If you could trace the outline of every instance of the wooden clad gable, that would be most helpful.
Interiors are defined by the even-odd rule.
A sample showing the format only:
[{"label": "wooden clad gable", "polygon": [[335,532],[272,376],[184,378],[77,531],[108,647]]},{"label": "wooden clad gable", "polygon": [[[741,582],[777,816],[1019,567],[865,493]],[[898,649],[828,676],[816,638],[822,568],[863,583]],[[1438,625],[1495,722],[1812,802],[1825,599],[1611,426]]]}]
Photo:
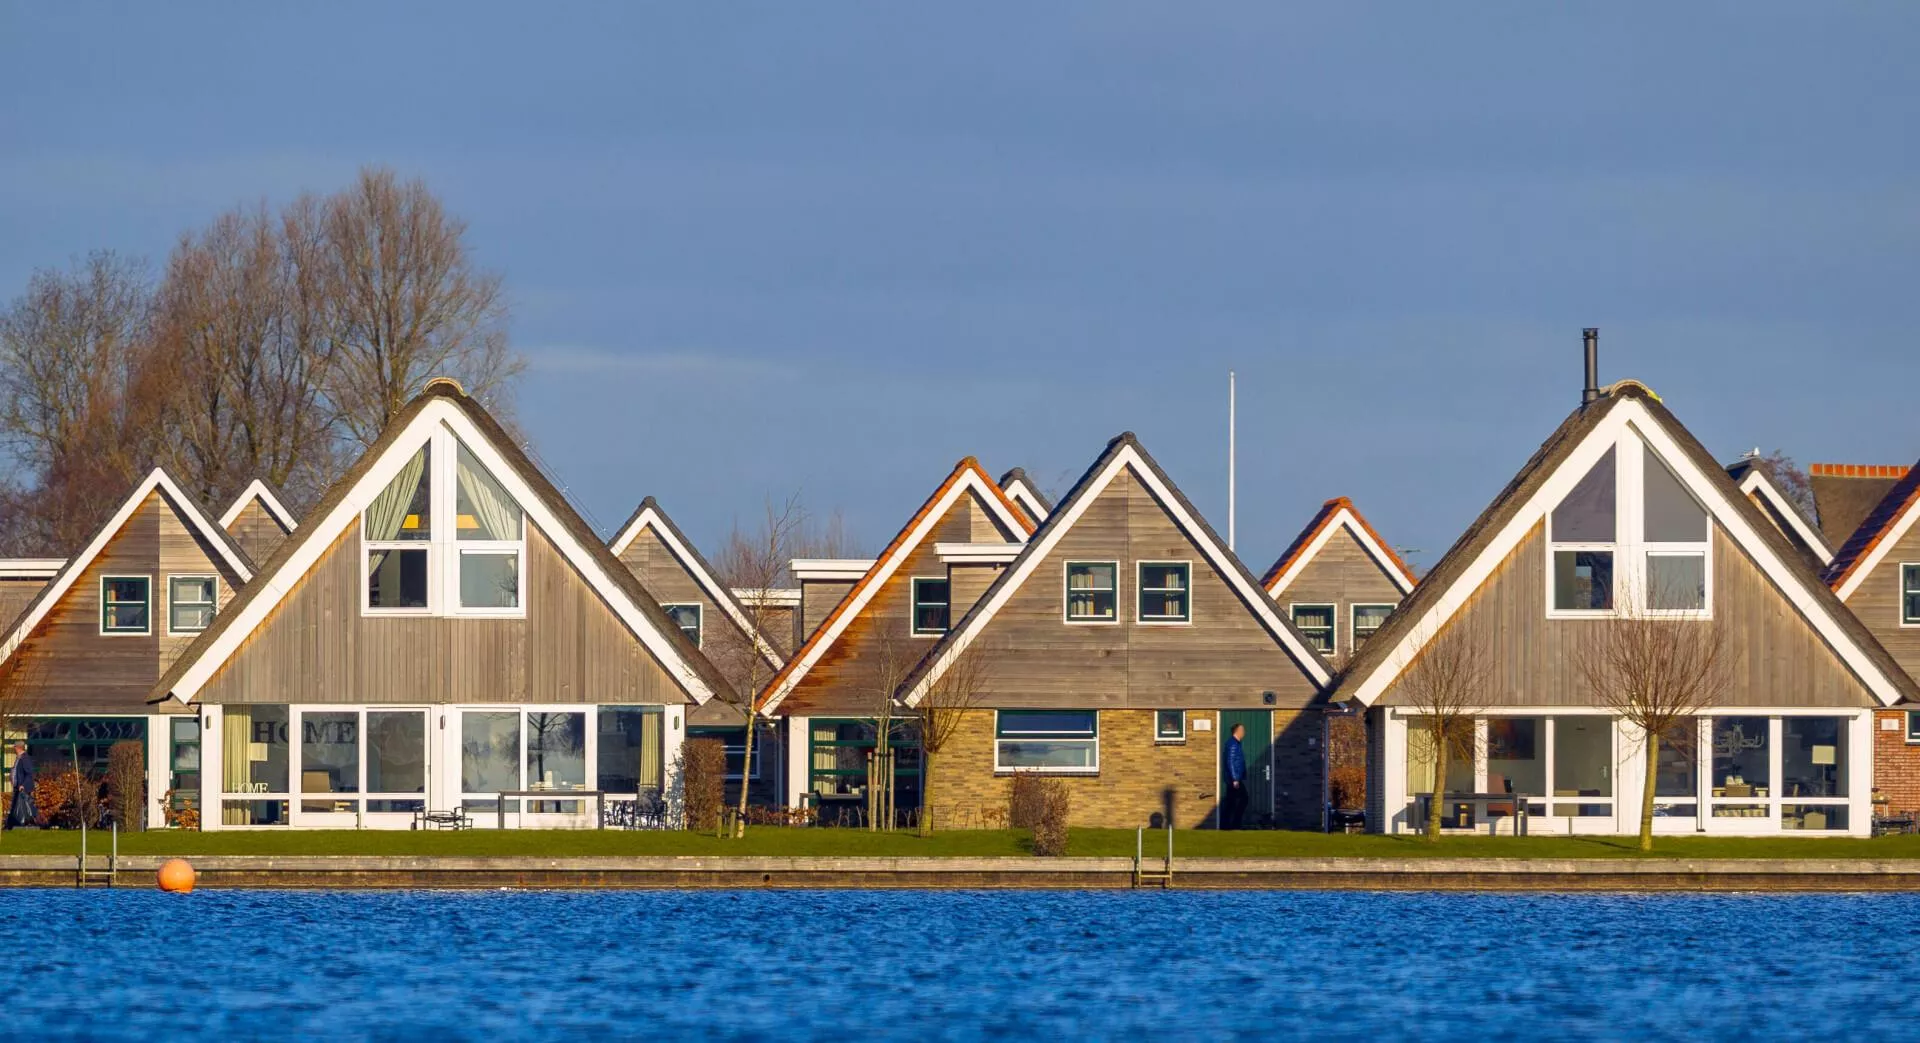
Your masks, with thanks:
[{"label": "wooden clad gable", "polygon": [[669,671],[631,635],[601,597],[560,554],[547,534],[530,522],[527,527],[526,617],[365,616],[360,609],[362,595],[360,528],[345,529],[199,693],[198,700],[211,703],[654,703],[681,704],[689,701]]},{"label": "wooden clad gable", "polygon": [[[976,697],[977,704],[998,707],[1198,708],[1274,706],[1297,709],[1313,701],[1318,689],[1155,495],[1129,466],[1104,487],[973,638],[985,658],[983,690]],[[1140,562],[1189,562],[1191,581],[1190,624],[1144,624],[1136,622]],[[1117,562],[1117,623],[1086,624],[1065,622],[1065,572],[1068,562]],[[1264,692],[1274,692],[1276,704],[1264,704]]]},{"label": "wooden clad gable", "polygon": [[1920,679],[1920,626],[1903,623],[1903,593],[1901,589],[1903,565],[1920,563],[1920,524],[1914,524],[1890,542],[1879,562],[1844,588],[1844,603],[1911,676]]},{"label": "wooden clad gable", "polygon": [[[224,606],[248,579],[214,545],[183,518],[181,509],[163,489],[152,488],[90,561],[74,563],[80,570],[13,651],[32,680],[34,708],[42,712],[142,714],[153,712],[147,704],[149,690],[173,660],[190,645],[197,635],[169,633],[168,577],[214,575],[217,579],[217,605]],[[149,627],[146,635],[101,634],[102,580],[109,576],[149,578]]]},{"label": "wooden clad gable", "polygon": [[[727,607],[696,579],[655,528],[649,527],[634,535],[619,553],[619,558],[663,605],[700,605],[700,649],[734,684],[737,691],[745,687],[748,671],[746,658],[754,653],[752,641],[732,617]],[[765,639],[779,654],[785,654],[785,639],[790,638],[791,622],[786,620],[787,630],[782,632],[778,621],[768,612],[769,632]],[[758,667],[757,678],[764,683],[774,668],[764,663]]]},{"label": "wooden clad gable", "polygon": [[[1730,671],[1730,704],[1763,707],[1815,706],[1860,707],[1875,705],[1872,695],[1723,528],[1713,526],[1713,619],[1699,623],[1724,631]],[[1447,626],[1470,626],[1492,643],[1494,674],[1481,706],[1591,706],[1596,702],[1575,670],[1572,653],[1585,634],[1605,621],[1547,617],[1547,559],[1544,524],[1536,524]],[[1404,705],[1406,701],[1397,681],[1380,700],[1381,705]]]},{"label": "wooden clad gable", "polygon": [[1356,605],[1397,605],[1403,597],[1402,591],[1390,574],[1349,529],[1343,526],[1332,533],[1319,552],[1303,564],[1289,584],[1273,596],[1284,610],[1295,604],[1333,605],[1335,609],[1335,660],[1342,661],[1352,653],[1354,644],[1352,607]]},{"label": "wooden clad gable", "polygon": [[230,520],[223,525],[236,544],[255,562],[265,562],[285,540],[289,533],[276,516],[257,500],[249,499]]}]

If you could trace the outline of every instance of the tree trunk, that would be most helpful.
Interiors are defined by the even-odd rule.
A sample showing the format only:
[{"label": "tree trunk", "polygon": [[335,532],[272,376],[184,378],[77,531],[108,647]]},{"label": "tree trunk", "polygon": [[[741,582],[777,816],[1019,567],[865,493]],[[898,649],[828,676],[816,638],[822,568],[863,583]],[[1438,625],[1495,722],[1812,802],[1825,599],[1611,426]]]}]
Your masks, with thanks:
[{"label": "tree trunk", "polygon": [[1443,812],[1443,799],[1448,768],[1448,743],[1438,723],[1431,728],[1434,739],[1434,778],[1429,806],[1429,815],[1426,832],[1429,842],[1438,842]]},{"label": "tree trunk", "polygon": [[746,827],[746,814],[749,802],[750,778],[756,731],[752,706],[746,707],[748,715],[743,753],[741,788],[737,809],[737,817],[732,835],[737,839],[744,838]]},{"label": "tree trunk", "polygon": [[921,802],[918,833],[922,837],[931,837],[934,831],[932,795],[933,791],[932,772],[934,754],[923,747],[921,758],[922,767],[921,790]]},{"label": "tree trunk", "polygon": [[1652,852],[1652,827],[1654,815],[1660,740],[1658,735],[1649,732],[1646,739],[1645,777],[1639,827],[1639,851]]}]

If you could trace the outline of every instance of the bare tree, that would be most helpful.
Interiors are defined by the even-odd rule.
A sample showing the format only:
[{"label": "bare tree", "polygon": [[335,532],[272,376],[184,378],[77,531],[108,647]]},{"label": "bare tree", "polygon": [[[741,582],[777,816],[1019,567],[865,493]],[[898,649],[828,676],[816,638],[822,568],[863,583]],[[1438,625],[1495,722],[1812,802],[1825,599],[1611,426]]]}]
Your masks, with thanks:
[{"label": "bare tree", "polygon": [[1429,841],[1437,841],[1443,815],[1442,807],[1450,761],[1457,757],[1471,764],[1476,754],[1476,719],[1487,686],[1493,675],[1493,652],[1483,623],[1469,613],[1440,628],[1413,656],[1400,674],[1399,689],[1406,706],[1419,718],[1420,730],[1409,729],[1408,743],[1414,759],[1430,763],[1433,768],[1426,833]]},{"label": "bare tree", "polygon": [[765,501],[763,522],[750,536],[736,526],[726,548],[721,581],[748,593],[741,601],[751,632],[744,641],[718,644],[713,654],[715,664],[732,684],[733,690],[722,697],[741,714],[745,734],[741,781],[734,836],[744,838],[749,800],[749,778],[758,731],[763,726],[762,713],[767,687],[777,671],[778,652],[768,637],[785,616],[786,607],[777,605],[770,594],[788,567],[796,535],[804,528],[805,514],[797,494],[778,504],[770,497]]},{"label": "bare tree", "polygon": [[987,688],[993,659],[983,642],[976,641],[954,655],[940,674],[928,685],[914,708],[918,715],[918,731],[922,752],[921,812],[919,830],[921,836],[931,836],[935,831],[934,776],[936,760],[955,738]]},{"label": "bare tree", "polygon": [[1731,685],[1725,630],[1699,612],[1652,611],[1649,605],[1704,604],[1704,591],[1671,591],[1668,596],[1644,597],[1623,582],[1616,597],[1618,612],[1607,618],[1581,622],[1571,653],[1572,664],[1595,700],[1634,728],[1643,747],[1645,776],[1640,815],[1639,850],[1650,852],[1661,746],[1690,750],[1686,740],[1694,734],[1699,713],[1720,700]]},{"label": "bare tree", "polygon": [[876,730],[876,745],[869,762],[868,811],[870,829],[892,830],[894,826],[895,752],[892,747],[893,730],[901,707],[899,690],[928,648],[929,642],[912,638],[900,619],[890,612],[873,629],[870,648],[865,651],[850,683],[870,707]]},{"label": "bare tree", "polygon": [[331,301],[332,358],[322,384],[343,435],[359,445],[371,444],[399,410],[435,375],[459,378],[469,393],[499,413],[508,405],[502,394],[525,364],[507,345],[507,308],[498,274],[477,267],[465,241],[466,223],[447,213],[439,200],[420,179],[402,181],[392,170],[363,168],[353,187],[329,197],[321,208],[325,289]]},{"label": "bare tree", "polygon": [[1777,448],[1770,453],[1758,457],[1759,462],[1766,465],[1775,484],[1788,501],[1794,505],[1808,521],[1817,521],[1817,509],[1808,475],[1795,459],[1782,449]]},{"label": "bare tree", "polygon": [[851,535],[842,512],[835,510],[821,523],[803,508],[800,494],[796,493],[788,499],[796,520],[786,536],[785,558],[769,584],[761,586],[758,558],[768,533],[766,520],[757,529],[743,530],[737,522],[714,562],[722,581],[738,589],[779,589],[794,584],[789,565],[792,559],[823,558],[853,558],[863,556],[858,543]]}]

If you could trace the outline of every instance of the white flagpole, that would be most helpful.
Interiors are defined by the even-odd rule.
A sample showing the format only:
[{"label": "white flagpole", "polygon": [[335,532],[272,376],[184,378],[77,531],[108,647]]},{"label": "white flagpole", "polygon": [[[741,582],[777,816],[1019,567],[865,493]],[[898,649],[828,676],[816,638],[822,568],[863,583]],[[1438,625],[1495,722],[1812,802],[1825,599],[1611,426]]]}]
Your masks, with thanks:
[{"label": "white flagpole", "polygon": [[1229,434],[1228,457],[1228,507],[1227,518],[1229,551],[1234,551],[1236,536],[1236,416],[1236,379],[1234,371],[1229,370]]}]

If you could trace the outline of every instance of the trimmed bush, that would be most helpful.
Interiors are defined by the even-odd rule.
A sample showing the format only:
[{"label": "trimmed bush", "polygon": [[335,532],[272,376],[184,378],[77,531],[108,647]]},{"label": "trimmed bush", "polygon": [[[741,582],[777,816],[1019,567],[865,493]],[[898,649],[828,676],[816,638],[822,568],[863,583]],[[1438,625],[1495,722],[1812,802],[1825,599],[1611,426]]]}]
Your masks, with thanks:
[{"label": "trimmed bush", "polygon": [[100,798],[101,780],[88,777],[68,767],[62,770],[37,773],[34,781],[33,800],[38,823],[44,827],[70,829],[79,828],[83,821],[90,829],[99,825],[102,806]]},{"label": "trimmed bush", "polygon": [[1041,776],[1027,773],[1017,773],[1012,776],[1008,813],[1008,826],[1019,829],[1031,829],[1040,821],[1044,799],[1044,785],[1048,780]]},{"label": "trimmed bush", "polygon": [[1040,787],[1039,816],[1033,827],[1033,850],[1036,855],[1054,857],[1066,855],[1068,843],[1068,823],[1071,804],[1070,789],[1063,779],[1044,779]]},{"label": "trimmed bush", "polygon": [[723,742],[712,737],[686,740],[682,753],[685,816],[687,829],[699,831],[715,831],[719,829],[725,789],[725,754]]},{"label": "trimmed bush", "polygon": [[121,829],[130,831],[144,828],[146,773],[144,744],[136,741],[122,741],[112,745],[109,752],[109,765],[107,777],[109,796],[108,803],[114,821],[118,822]]}]

